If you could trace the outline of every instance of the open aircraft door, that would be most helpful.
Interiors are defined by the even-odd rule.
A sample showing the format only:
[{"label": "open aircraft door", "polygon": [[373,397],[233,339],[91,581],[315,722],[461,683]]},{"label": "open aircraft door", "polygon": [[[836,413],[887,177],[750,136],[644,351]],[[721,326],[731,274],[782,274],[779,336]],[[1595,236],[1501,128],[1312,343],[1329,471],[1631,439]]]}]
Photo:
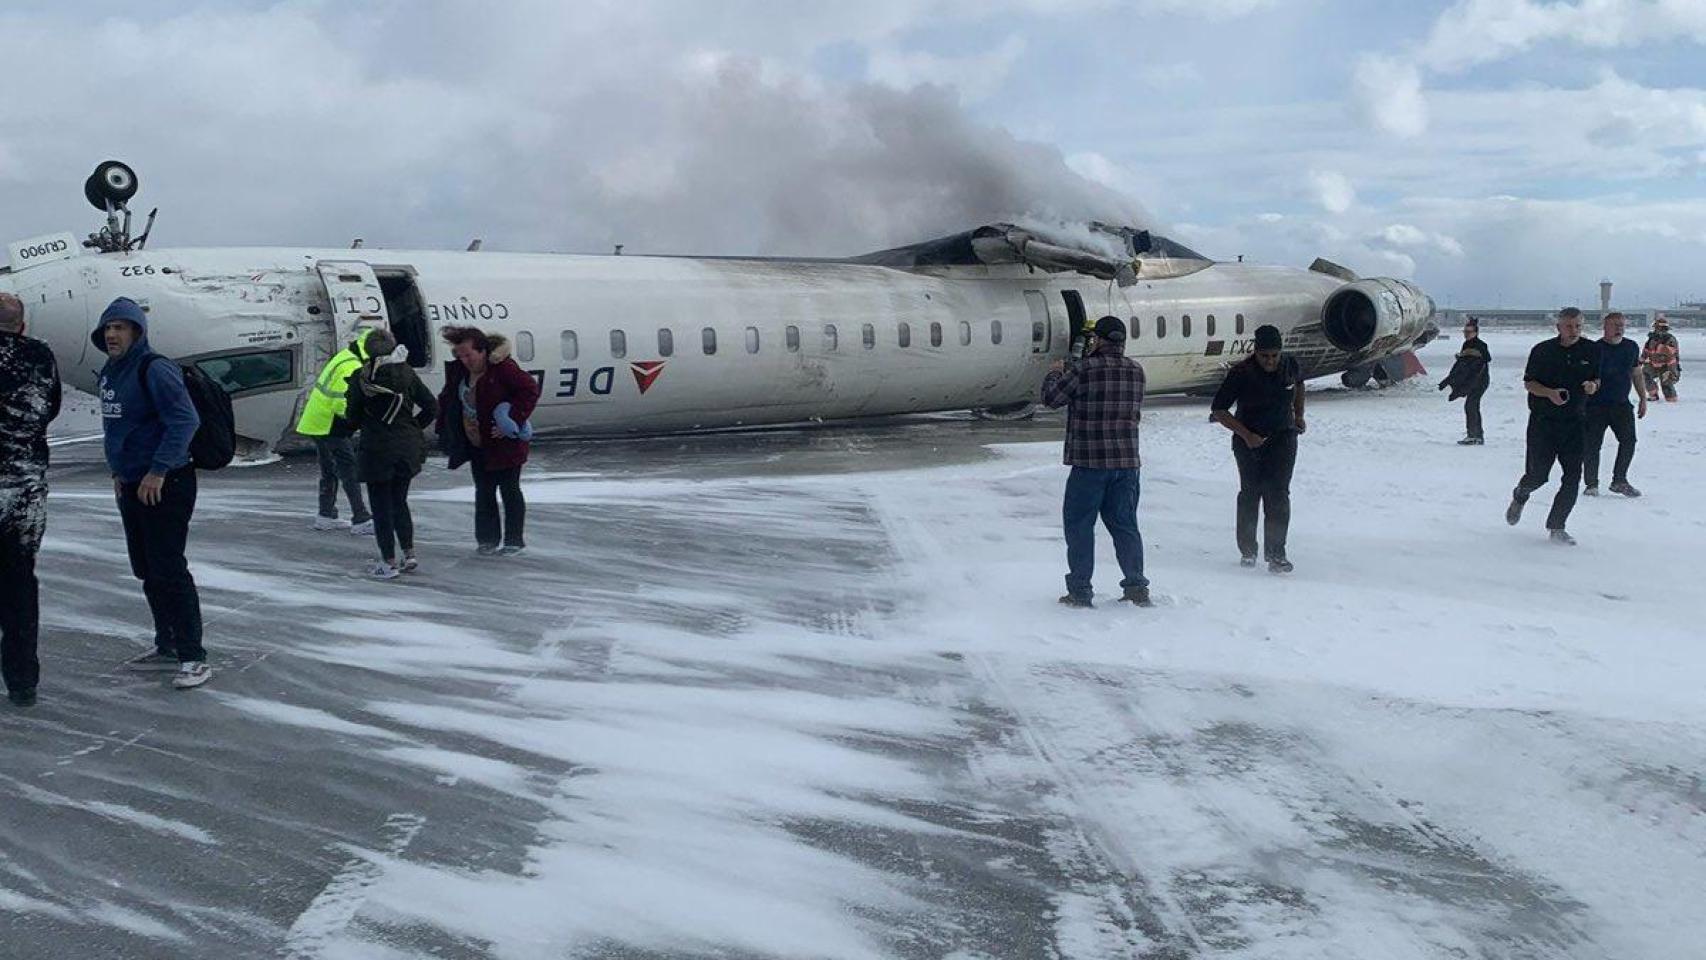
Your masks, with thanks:
[{"label": "open aircraft door", "polygon": [[389,318],[383,290],[371,266],[362,261],[318,261],[317,267],[331,305],[333,320],[334,351],[354,339],[357,330],[376,328],[389,329]]}]

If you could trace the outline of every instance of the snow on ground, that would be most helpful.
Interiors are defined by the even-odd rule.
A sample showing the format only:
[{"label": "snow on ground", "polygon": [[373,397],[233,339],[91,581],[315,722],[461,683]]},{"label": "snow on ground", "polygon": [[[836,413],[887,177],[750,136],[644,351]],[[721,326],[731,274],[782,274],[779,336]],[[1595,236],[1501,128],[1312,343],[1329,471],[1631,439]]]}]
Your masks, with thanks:
[{"label": "snow on ground", "polygon": [[[225,670],[209,691],[174,699],[101,681],[148,719],[149,743],[191,715],[224,745],[189,795],[252,820],[199,811],[169,773],[109,770],[111,750],[62,761],[11,758],[0,791],[23,809],[81,810],[186,849],[219,849],[198,881],[156,882],[159,897],[122,898],[83,877],[147,875],[147,867],[0,832],[0,907],[55,945],[195,954],[175,937],[214,931],[249,950],[295,957],[769,957],[1664,958],[1688,956],[1705,937],[1706,776],[1706,607],[1688,567],[1706,529],[1702,401],[1657,407],[1644,423],[1632,478],[1646,498],[1583,500],[1571,524],[1580,547],[1552,547],[1541,529],[1547,487],[1515,530],[1501,516],[1521,464],[1520,360],[1539,333],[1496,333],[1485,448],[1460,448],[1461,409],[1421,381],[1377,393],[1313,390],[1294,488],[1291,578],[1238,568],[1231,527],[1236,480],[1226,432],[1208,423],[1203,401],[1159,400],[1145,414],[1142,526],[1159,607],[1142,611],[1112,602],[1118,571],[1102,542],[1097,610],[1061,609],[1059,422],[978,426],[956,420],[757,437],[542,446],[529,479],[531,551],[513,563],[469,558],[464,476],[430,472],[417,499],[427,574],[411,585],[349,581],[360,552],[301,531],[312,465],[247,471],[204,492],[195,557]],[[61,485],[43,568],[52,588],[74,563],[87,603],[49,588],[49,628],[95,635],[139,605],[117,559],[91,548],[113,534],[97,489]],[[123,720],[101,717],[102,743],[129,736]],[[267,876],[265,895],[227,876]],[[1450,345],[1426,353],[1438,379]]]}]

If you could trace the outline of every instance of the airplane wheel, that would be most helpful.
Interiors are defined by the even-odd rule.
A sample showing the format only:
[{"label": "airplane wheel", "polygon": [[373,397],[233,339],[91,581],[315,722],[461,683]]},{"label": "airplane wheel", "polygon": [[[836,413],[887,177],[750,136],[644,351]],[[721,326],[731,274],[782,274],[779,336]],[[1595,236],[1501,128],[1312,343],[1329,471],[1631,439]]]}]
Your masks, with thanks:
[{"label": "airplane wheel", "polygon": [[1367,367],[1345,370],[1341,377],[1342,384],[1348,388],[1355,389],[1360,389],[1367,385],[1372,375],[1371,370]]},{"label": "airplane wheel", "polygon": [[1030,402],[1019,403],[989,408],[981,408],[973,411],[974,415],[983,420],[1004,421],[1016,421],[1029,419],[1035,415],[1037,404]]},{"label": "airplane wheel", "polygon": [[132,168],[120,161],[110,160],[99,165],[85,183],[85,196],[91,205],[104,212],[109,201],[115,205],[122,205],[136,195],[139,186],[137,176]]}]

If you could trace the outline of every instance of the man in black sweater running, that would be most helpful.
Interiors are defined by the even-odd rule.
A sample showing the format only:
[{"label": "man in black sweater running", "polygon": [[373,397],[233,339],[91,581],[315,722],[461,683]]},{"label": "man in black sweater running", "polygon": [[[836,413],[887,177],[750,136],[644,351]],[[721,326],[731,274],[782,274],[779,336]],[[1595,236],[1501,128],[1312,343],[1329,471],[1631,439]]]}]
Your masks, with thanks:
[{"label": "man in black sweater running", "polygon": [[1545,524],[1554,543],[1573,546],[1576,542],[1564,528],[1577,499],[1583,470],[1586,401],[1599,388],[1600,344],[1581,338],[1582,311],[1571,306],[1559,312],[1556,324],[1559,335],[1532,347],[1524,373],[1530,413],[1527,432],[1525,472],[1517,484],[1505,516],[1508,524],[1517,525],[1530,494],[1547,483],[1554,460],[1561,466],[1560,486]]}]

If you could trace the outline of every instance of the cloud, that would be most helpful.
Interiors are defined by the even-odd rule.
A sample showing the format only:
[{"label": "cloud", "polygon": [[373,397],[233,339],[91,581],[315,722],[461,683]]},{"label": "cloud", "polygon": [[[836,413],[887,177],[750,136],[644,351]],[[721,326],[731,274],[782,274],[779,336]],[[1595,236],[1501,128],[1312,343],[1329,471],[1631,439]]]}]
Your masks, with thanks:
[{"label": "cloud", "polygon": [[[145,202],[163,207],[156,245],[255,243],[341,245],[360,235],[372,246],[457,248],[482,235],[489,249],[606,250],[619,241],[635,252],[841,255],[885,247],[1014,217],[1149,221],[1135,200],[1073,171],[1058,150],[973,119],[952,89],[828,83],[800,67],[788,43],[838,35],[883,39],[920,15],[880,1],[863,14],[827,13],[828,26],[749,10],[750,50],[734,53],[717,45],[733,29],[697,7],[644,3],[566,8],[530,3],[481,11],[449,2],[341,9],[291,2],[267,8],[85,23],[65,12],[0,15],[17,75],[59,77],[28,96],[0,100],[9,233],[45,233],[92,214],[80,201],[80,180],[96,161],[115,155],[138,166]],[[982,58],[893,60],[894,74],[939,79],[971,62],[988,71],[1017,56],[1023,45],[1009,40]],[[103,70],[65,71],[66,63],[101,63]]]},{"label": "cloud", "polygon": [[1375,239],[1392,248],[1431,248],[1452,257],[1462,257],[1465,252],[1463,246],[1454,238],[1440,234],[1427,232],[1409,224],[1392,224],[1375,233]]},{"label": "cloud", "polygon": [[1649,42],[1682,39],[1706,41],[1706,5],[1697,0],[1582,0],[1572,3],[1541,3],[1534,0],[1462,0],[1439,16],[1416,58],[1434,71],[1448,72],[1503,59],[1547,42],[1557,41],[1589,49],[1627,48]]},{"label": "cloud", "polygon": [[1396,58],[1374,55],[1364,55],[1358,59],[1353,76],[1354,101],[1364,120],[1376,128],[1399,137],[1408,138],[1419,136],[1426,131],[1429,123],[1428,102],[1423,92],[1420,72],[1414,64]]},{"label": "cloud", "polygon": [[1025,50],[1024,37],[1010,34],[999,46],[982,53],[963,57],[948,57],[921,51],[903,51],[882,47],[873,50],[867,63],[866,76],[872,82],[903,89],[929,84],[952,87],[969,100],[980,100],[992,95],[1005,81]]},{"label": "cloud", "polygon": [[1329,213],[1342,213],[1350,209],[1356,202],[1356,191],[1349,179],[1344,175],[1335,171],[1316,170],[1310,174],[1309,181],[1315,200]]}]

